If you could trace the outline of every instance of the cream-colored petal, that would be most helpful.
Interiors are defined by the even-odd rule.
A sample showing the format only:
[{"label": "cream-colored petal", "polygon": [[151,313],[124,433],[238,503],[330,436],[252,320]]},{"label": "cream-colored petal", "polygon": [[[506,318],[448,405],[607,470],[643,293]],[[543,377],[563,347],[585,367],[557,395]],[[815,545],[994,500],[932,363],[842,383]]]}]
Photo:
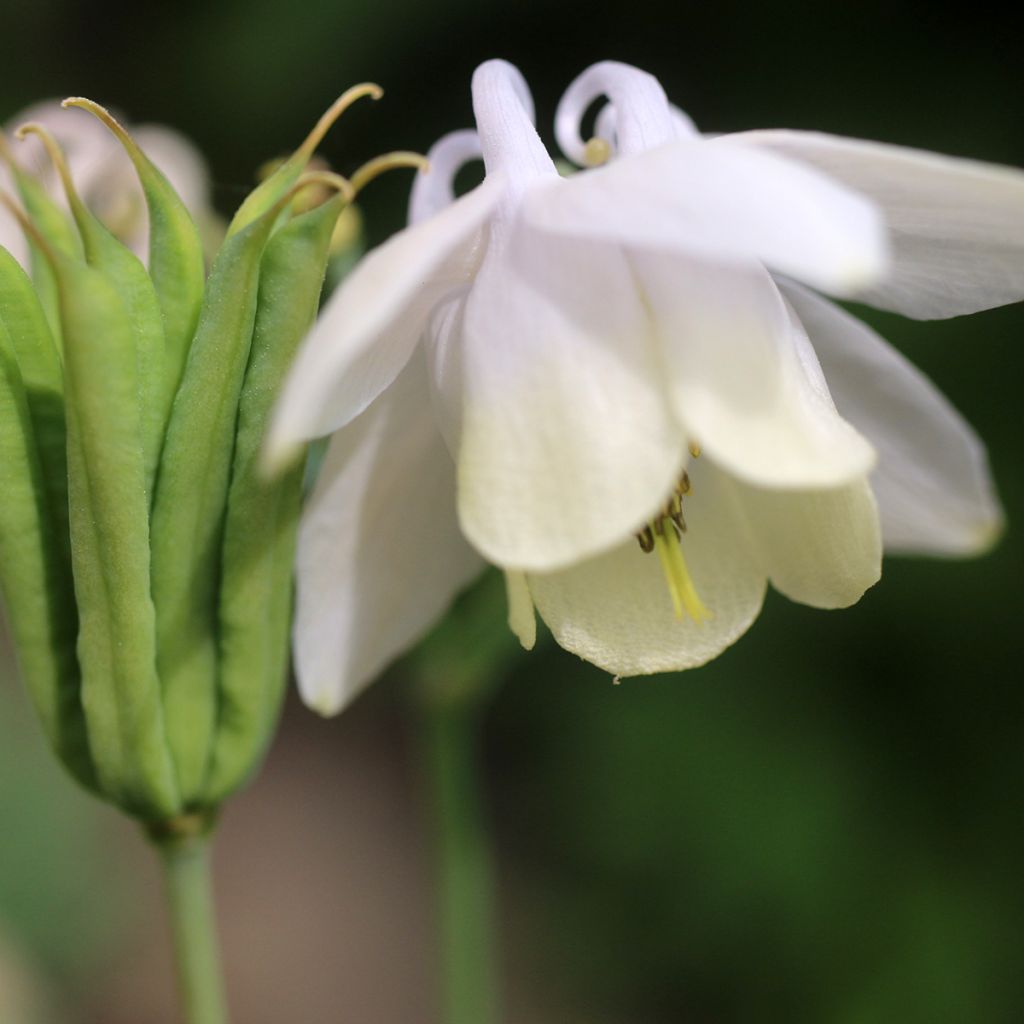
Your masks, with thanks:
[{"label": "cream-colored petal", "polygon": [[838,488],[803,492],[771,491],[733,482],[765,572],[776,589],[794,601],[820,608],[843,608],[855,603],[881,576],[882,541],[877,506],[867,479]]},{"label": "cream-colored petal", "polygon": [[327,302],[309,336],[304,341],[284,385],[268,437],[268,462],[287,460],[297,444],[331,432],[351,421],[393,381],[412,353],[434,305],[472,277],[480,258],[483,226],[503,194],[501,176],[494,176],[434,217],[402,231],[364,258]]},{"label": "cream-colored petal", "polygon": [[667,377],[676,412],[687,432],[718,464],[749,482],[767,487],[798,488],[837,486],[866,475],[875,457],[869,444],[837,413],[798,322],[793,319],[769,274],[759,265],[724,267],[677,256],[630,252],[630,258],[663,349]]},{"label": "cream-colored petal", "polygon": [[639,526],[667,497],[685,460],[685,441],[669,409],[656,349],[626,261],[614,247],[542,235],[520,223],[515,226],[505,248],[490,250],[465,305],[459,366],[463,396],[458,466],[459,516],[466,537],[489,560],[503,567],[544,570],[560,567],[612,546]]},{"label": "cream-colored petal", "polygon": [[892,237],[892,272],[881,281],[857,295],[858,300],[920,319],[944,318],[1024,300],[1024,171],[902,147],[809,132],[779,130],[750,132],[728,137],[740,144],[806,163],[873,199],[883,211]]},{"label": "cream-colored petal", "polygon": [[718,262],[755,261],[814,285],[845,295],[879,281],[889,265],[884,221],[874,203],[800,163],[721,139],[680,139],[562,180],[542,183],[524,198],[524,215],[540,230],[577,237],[619,242],[632,248],[676,253]]},{"label": "cream-colored petal", "polygon": [[878,501],[886,550],[897,552],[957,556],[977,554],[991,546],[1001,532],[1003,517],[982,440],[931,381],[865,324],[827,300],[796,285],[786,284],[781,288],[806,329],[820,359],[838,410],[870,440],[880,456],[870,480]]},{"label": "cream-colored petal", "polygon": [[454,466],[433,421],[423,356],[417,352],[389,389],[369,409],[332,438],[317,485],[302,515],[297,558],[297,600],[294,633],[295,664],[301,695],[310,707],[326,715],[338,712],[395,657],[414,643],[442,615],[454,596],[481,570],[483,563],[460,535],[454,508]]},{"label": "cream-colored petal", "polygon": [[656,553],[644,553],[632,537],[611,551],[554,573],[529,573],[530,590],[539,612],[561,646],[615,675],[630,676],[697,667],[720,654],[747,630],[760,611],[766,585],[765,576],[751,547],[725,478],[703,459],[691,468],[693,490],[682,506],[689,527],[681,546],[698,595],[713,617],[701,623],[676,618],[666,579]]}]

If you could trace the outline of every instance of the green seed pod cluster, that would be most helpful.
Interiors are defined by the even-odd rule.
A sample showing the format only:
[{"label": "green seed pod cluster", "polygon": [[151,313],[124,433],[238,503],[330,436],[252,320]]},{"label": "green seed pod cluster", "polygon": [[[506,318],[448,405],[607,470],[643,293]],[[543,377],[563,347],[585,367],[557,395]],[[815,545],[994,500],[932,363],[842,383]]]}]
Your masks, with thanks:
[{"label": "green seed pod cluster", "polygon": [[[24,126],[41,137],[63,181],[71,217],[4,150],[21,198],[0,197],[22,224],[31,245],[30,275],[0,247],[0,579],[22,673],[52,746],[78,782],[159,830],[202,819],[253,773],[274,731],[286,676],[293,553],[302,484],[301,464],[268,482],[258,469],[262,434],[287,364],[316,313],[336,222],[353,193],[344,178],[303,173],[326,128],[355,98],[380,92],[369,85],[351,90],[331,108],[301,148],[243,202],[207,274],[198,229],[169,182],[106,111],[87,100],[68,100],[103,120],[132,159],[145,196],[151,230],[147,267],[82,204],[57,144],[40,126]],[[312,177],[320,188],[320,205],[293,202]]]}]

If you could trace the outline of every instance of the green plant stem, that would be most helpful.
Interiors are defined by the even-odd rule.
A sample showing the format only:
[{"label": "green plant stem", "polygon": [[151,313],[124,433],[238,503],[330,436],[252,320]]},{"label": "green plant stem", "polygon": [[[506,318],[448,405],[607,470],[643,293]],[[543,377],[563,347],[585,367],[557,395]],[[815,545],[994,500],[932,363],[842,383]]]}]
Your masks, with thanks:
[{"label": "green plant stem", "polygon": [[477,707],[437,701],[427,701],[423,710],[423,743],[432,810],[432,823],[437,864],[438,904],[442,961],[443,1024],[496,1024],[498,1013],[493,866],[478,769],[479,713]]},{"label": "green plant stem", "polygon": [[208,835],[157,840],[163,864],[168,906],[182,1007],[186,1024],[227,1024],[228,1016],[222,980],[211,883]]}]

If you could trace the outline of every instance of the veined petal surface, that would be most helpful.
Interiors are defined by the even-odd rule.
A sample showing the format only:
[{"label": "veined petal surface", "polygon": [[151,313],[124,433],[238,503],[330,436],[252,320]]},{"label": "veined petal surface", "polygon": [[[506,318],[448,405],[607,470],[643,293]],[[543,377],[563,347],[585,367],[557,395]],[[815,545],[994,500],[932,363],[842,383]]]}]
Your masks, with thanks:
[{"label": "veined petal surface", "polygon": [[668,496],[685,461],[685,440],[671,413],[655,345],[625,260],[618,248],[540,234],[521,222],[512,226],[505,247],[489,252],[467,299],[462,326],[462,412],[458,464],[459,514],[465,536],[487,559],[507,569],[554,569],[611,547],[638,528]]},{"label": "veined petal surface", "polygon": [[413,352],[432,308],[450,291],[468,281],[480,260],[481,229],[503,193],[501,176],[494,176],[435,216],[401,231],[362,260],[328,301],[311,332],[303,344],[283,388],[267,441],[270,461],[284,457],[296,444],[337,430],[363,411],[397,376]]},{"label": "veined petal surface", "polygon": [[870,197],[881,207],[892,235],[892,271],[882,281],[855,295],[859,301],[919,319],[947,318],[1018,301],[1024,298],[1024,171],[902,147],[811,132],[762,130],[728,136],[737,143],[806,163]]},{"label": "veined petal surface", "polygon": [[681,139],[533,189],[524,199],[524,215],[541,230],[593,239],[615,240],[631,247],[665,250],[722,262],[759,260],[771,268],[827,290],[846,295],[878,281],[887,269],[888,255],[884,222],[875,204],[801,163],[722,139]]},{"label": "veined petal surface", "polygon": [[726,479],[712,466],[701,460],[690,469],[694,493],[685,499],[684,509],[689,528],[681,544],[697,593],[713,617],[701,623],[676,618],[664,573],[656,553],[644,553],[633,537],[604,554],[557,572],[528,574],[529,586],[538,611],[561,646],[613,674],[629,676],[698,667],[720,654],[747,630],[760,611],[767,583],[744,529]]},{"label": "veined petal surface", "polygon": [[725,469],[750,483],[776,488],[809,488],[841,485],[865,475],[875,459],[870,445],[837,414],[813,354],[768,273],[759,265],[724,267],[672,255],[631,252],[629,258],[649,309],[663,353],[675,410],[688,435]]},{"label": "veined petal surface", "polygon": [[297,560],[297,602],[294,632],[296,671],[301,694],[308,705],[323,714],[337,713],[389,662],[419,638],[441,616],[456,593],[481,570],[483,563],[462,537],[456,521],[454,466],[432,418],[423,354],[416,353],[389,389],[367,411],[333,437],[317,484],[306,507],[300,527]]},{"label": "veined petal surface", "polygon": [[1003,519],[983,444],[970,426],[928,378],[866,325],[830,302],[796,285],[786,284],[782,289],[807,331],[823,367],[838,409],[871,441],[880,456],[871,480],[878,501],[886,549],[897,552],[955,556],[976,554],[988,548],[999,535]]}]

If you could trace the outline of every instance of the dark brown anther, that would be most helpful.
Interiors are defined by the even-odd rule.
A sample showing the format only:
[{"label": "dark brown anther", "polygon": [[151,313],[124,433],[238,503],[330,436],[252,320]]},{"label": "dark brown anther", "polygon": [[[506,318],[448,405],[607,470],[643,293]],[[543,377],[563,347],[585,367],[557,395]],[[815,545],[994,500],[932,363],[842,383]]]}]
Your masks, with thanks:
[{"label": "dark brown anther", "polygon": [[636,538],[641,548],[644,553],[649,553],[653,551],[655,545],[654,536],[650,525],[646,525],[641,531],[636,534]]},{"label": "dark brown anther", "polygon": [[680,496],[684,496],[690,493],[691,489],[691,483],[687,472],[684,471],[677,485],[677,492]]},{"label": "dark brown anther", "polygon": [[680,505],[674,512],[671,517],[673,523],[680,533],[685,533],[687,530],[687,525]]}]

